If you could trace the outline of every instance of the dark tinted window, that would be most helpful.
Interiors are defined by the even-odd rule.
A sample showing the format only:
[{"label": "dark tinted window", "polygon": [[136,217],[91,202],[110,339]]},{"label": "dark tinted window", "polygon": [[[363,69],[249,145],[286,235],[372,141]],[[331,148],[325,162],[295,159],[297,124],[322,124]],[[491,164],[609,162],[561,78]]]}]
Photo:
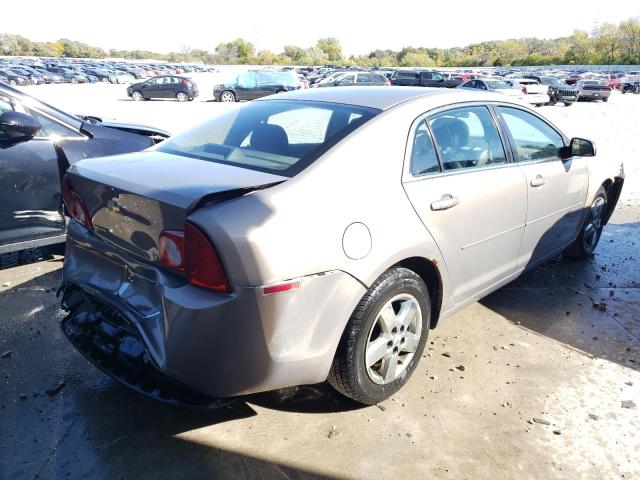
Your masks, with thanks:
[{"label": "dark tinted window", "polygon": [[226,113],[181,134],[175,136],[161,144],[159,151],[233,165],[285,176],[293,176],[301,171],[348,134],[378,114],[379,110],[353,106],[319,102],[289,101],[276,100],[255,102]]}]

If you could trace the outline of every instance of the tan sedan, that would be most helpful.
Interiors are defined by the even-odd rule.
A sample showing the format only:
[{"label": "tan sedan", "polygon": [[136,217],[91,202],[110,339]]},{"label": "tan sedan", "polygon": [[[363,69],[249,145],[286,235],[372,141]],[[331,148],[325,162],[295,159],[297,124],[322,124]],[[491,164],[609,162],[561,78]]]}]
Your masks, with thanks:
[{"label": "tan sedan", "polygon": [[178,404],[196,400],[187,392],[206,394],[199,401],[327,380],[343,394],[369,405],[391,396],[408,380],[420,359],[430,329],[460,309],[508,283],[527,270],[561,252],[575,258],[589,258],[619,197],[624,177],[620,161],[596,157],[592,142],[566,136],[537,112],[500,94],[461,90],[369,87],[294,91],[252,102],[163,142],[155,150],[106,159],[87,160],[73,165],[65,180],[65,203],[71,215],[65,258],[63,306],[70,312],[61,326],[73,344],[104,371],[140,391]]}]

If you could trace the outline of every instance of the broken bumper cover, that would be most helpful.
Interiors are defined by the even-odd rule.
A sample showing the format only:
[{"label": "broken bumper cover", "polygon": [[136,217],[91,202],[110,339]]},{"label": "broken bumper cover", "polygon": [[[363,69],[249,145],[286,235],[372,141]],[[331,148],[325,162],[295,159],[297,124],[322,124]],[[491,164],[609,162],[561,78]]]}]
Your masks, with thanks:
[{"label": "broken bumper cover", "polygon": [[63,306],[70,311],[62,326],[69,339],[86,357],[115,378],[141,392],[158,398],[164,391],[156,391],[156,382],[168,380],[173,387],[176,383],[215,398],[224,398],[297,385],[319,383],[326,379],[345,325],[365,290],[362,284],[345,272],[333,271],[302,277],[299,290],[275,295],[263,295],[260,287],[238,286],[228,295],[190,285],[185,280],[152,265],[144,264],[96,236],[75,221],[71,221],[68,228],[63,275],[64,295]]},{"label": "broken bumper cover", "polygon": [[95,365],[108,375],[139,393],[170,404],[200,408],[217,408],[227,405],[231,401],[223,399],[218,399],[199,393],[161,372],[154,363],[137,329],[115,310],[91,297],[81,290],[73,287],[64,287],[63,292],[62,307],[70,313],[61,321],[61,329],[76,349]]}]

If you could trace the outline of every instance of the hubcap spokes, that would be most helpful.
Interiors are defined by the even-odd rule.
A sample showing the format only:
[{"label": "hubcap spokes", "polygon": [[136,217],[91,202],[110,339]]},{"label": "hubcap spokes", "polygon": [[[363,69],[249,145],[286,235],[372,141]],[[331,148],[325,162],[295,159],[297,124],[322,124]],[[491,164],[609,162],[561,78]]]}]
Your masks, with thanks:
[{"label": "hubcap spokes", "polygon": [[602,198],[597,198],[590,208],[589,219],[584,228],[583,241],[585,249],[590,252],[594,249],[598,242],[603,226],[604,209],[605,203]]},{"label": "hubcap spokes", "polygon": [[385,384],[393,382],[404,372],[417,350],[421,335],[422,325],[422,316],[420,306],[416,298],[409,294],[399,294],[391,299],[380,309],[369,333],[367,344],[365,350],[365,362],[370,379],[378,384]]}]

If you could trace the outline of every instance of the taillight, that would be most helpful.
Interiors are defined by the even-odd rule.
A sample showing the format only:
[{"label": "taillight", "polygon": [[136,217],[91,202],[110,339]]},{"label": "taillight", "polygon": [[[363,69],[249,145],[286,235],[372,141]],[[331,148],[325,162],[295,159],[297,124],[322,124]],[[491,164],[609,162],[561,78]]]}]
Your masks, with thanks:
[{"label": "taillight", "polygon": [[386,80],[385,85],[386,86],[391,86],[391,84],[390,80]]},{"label": "taillight", "polygon": [[162,264],[169,269],[180,272],[185,272],[187,280],[191,283],[198,286],[221,292],[228,293],[230,289],[225,273],[216,251],[212,244],[200,229],[191,223],[186,223],[185,231],[162,231],[158,243],[159,256]]},{"label": "taillight", "polygon": [[186,80],[182,80],[182,83],[185,88],[189,88],[191,87],[191,83],[190,82]]},{"label": "taillight", "polygon": [[87,228],[93,231],[93,224],[86,205],[82,199],[76,192],[72,190],[68,180],[65,178],[62,183],[62,193],[63,199],[66,209],[71,217],[77,220]]},{"label": "taillight", "polygon": [[184,231],[163,231],[160,236],[158,244],[159,255],[161,263],[166,267],[174,270],[181,271],[185,270]]},{"label": "taillight", "polygon": [[527,94],[528,93],[526,87],[523,86],[522,89],[523,94]]}]

